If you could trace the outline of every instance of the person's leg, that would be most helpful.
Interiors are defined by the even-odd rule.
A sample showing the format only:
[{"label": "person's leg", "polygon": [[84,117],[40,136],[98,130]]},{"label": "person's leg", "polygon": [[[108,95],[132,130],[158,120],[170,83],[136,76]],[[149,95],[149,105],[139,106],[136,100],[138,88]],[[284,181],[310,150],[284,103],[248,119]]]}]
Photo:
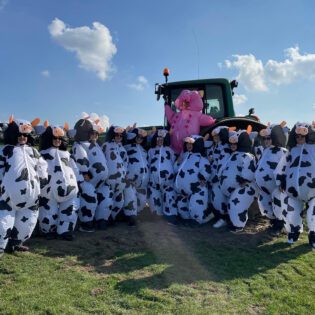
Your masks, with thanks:
[{"label": "person's leg", "polygon": [[0,254],[2,255],[7,246],[7,244],[11,236],[11,235],[14,225],[16,211],[11,208],[5,201],[1,200],[0,201]]},{"label": "person's leg", "polygon": [[211,218],[211,213],[208,209],[208,188],[206,187],[200,187],[200,191],[195,193],[191,195],[189,202],[189,208],[190,214],[192,219],[196,220],[199,224],[202,224],[208,222]]},{"label": "person's leg", "polygon": [[246,186],[236,189],[231,195],[229,199],[228,207],[228,211],[231,222],[234,228],[240,230],[244,228],[247,222],[248,218],[248,210],[253,202],[256,195],[256,192],[252,184],[247,184]]},{"label": "person's leg", "polygon": [[38,219],[39,223],[40,231],[45,234],[48,238],[52,238],[56,235],[58,216],[58,205],[57,201],[53,198],[40,197],[39,206],[39,215]]},{"label": "person's leg", "polygon": [[113,200],[113,194],[109,186],[105,184],[103,185],[97,189],[97,195],[98,205],[96,209],[95,216],[96,223],[98,228],[101,229],[106,229],[108,224],[108,221],[112,212]]},{"label": "person's leg", "polygon": [[68,200],[59,204],[59,215],[57,227],[57,234],[61,236],[63,238],[67,240],[72,240],[73,238],[73,232],[77,221],[78,215],[76,209],[76,198],[72,198]]},{"label": "person's leg", "polygon": [[15,250],[28,250],[28,248],[23,246],[23,243],[30,238],[35,227],[37,222],[39,212],[38,210],[25,209],[16,211],[14,226],[11,235],[11,240],[15,245]]},{"label": "person's leg", "polygon": [[97,205],[97,198],[95,190],[95,188],[91,183],[84,181],[86,182],[81,183],[80,186],[80,207],[79,211],[80,227],[80,231],[87,232],[92,232],[94,231],[93,226],[93,222]]},{"label": "person's leg", "polygon": [[315,198],[314,198],[308,202],[307,213],[307,223],[309,232],[308,234],[309,244],[313,247],[311,248],[315,249]]},{"label": "person's leg", "polygon": [[303,232],[303,226],[302,215],[304,204],[304,202],[298,199],[292,197],[288,197],[287,212],[285,224],[285,227],[288,233],[288,243],[291,244],[297,241],[301,232]]}]

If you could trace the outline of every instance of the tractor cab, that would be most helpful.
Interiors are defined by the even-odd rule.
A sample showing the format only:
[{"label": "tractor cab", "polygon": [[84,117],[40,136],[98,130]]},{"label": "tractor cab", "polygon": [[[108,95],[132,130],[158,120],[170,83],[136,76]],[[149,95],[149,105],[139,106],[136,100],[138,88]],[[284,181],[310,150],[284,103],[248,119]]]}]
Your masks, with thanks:
[{"label": "tractor cab", "polygon": [[[254,111],[252,108],[247,116],[236,116],[234,111],[233,100],[234,88],[236,88],[238,84],[236,80],[230,82],[224,78],[219,78],[195,80],[172,82],[168,83],[168,78],[169,72],[167,68],[165,68],[163,74],[165,78],[165,83],[162,84],[156,83],[155,88],[155,92],[158,101],[162,96],[166,103],[175,111],[177,110],[174,103],[176,99],[183,89],[192,90],[197,90],[202,97],[204,106],[202,110],[203,114],[209,115],[216,119],[216,125],[209,127],[205,127],[201,129],[201,134],[204,134],[210,131],[214,128],[221,125],[234,126],[238,128],[246,128],[250,123],[252,126],[254,131],[258,131],[266,127],[265,125],[259,122],[259,118],[254,115]],[[164,122],[164,127],[170,128],[165,117]]]}]

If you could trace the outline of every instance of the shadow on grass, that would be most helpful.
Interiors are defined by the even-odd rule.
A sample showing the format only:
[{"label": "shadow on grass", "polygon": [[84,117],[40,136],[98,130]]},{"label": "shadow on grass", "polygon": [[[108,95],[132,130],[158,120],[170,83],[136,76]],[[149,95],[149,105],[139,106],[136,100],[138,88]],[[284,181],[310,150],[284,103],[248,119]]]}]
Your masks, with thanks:
[{"label": "shadow on grass", "polygon": [[305,244],[299,243],[291,248],[286,244],[284,239],[276,240],[271,239],[265,230],[238,235],[234,235],[226,231],[214,231],[208,224],[201,227],[170,226],[161,220],[140,222],[135,229],[122,224],[103,232],[97,232],[92,235],[78,233],[75,242],[65,242],[57,240],[48,242],[42,239],[33,239],[32,246],[38,254],[53,257],[65,257],[67,264],[67,257],[75,257],[75,264],[105,276],[118,275],[120,280],[115,287],[119,291],[129,294],[137,294],[144,289],[162,289],[167,288],[173,284],[190,284],[199,281],[207,281],[222,282],[226,280],[241,279],[246,279],[269,270],[309,252],[309,247]]}]

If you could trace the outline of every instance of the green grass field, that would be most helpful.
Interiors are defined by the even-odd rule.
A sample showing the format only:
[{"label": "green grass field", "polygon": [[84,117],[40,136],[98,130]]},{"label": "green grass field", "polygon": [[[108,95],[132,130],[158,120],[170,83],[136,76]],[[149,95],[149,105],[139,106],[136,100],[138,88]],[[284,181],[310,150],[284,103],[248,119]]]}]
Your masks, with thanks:
[{"label": "green grass field", "polygon": [[32,252],[4,256],[0,262],[0,314],[201,314],[315,314],[315,252],[310,250],[305,235],[291,247],[287,245],[285,236],[274,240],[268,235],[264,221],[249,226],[243,234],[234,235],[225,230],[217,231],[211,228],[209,224],[200,227],[178,226],[170,226],[160,219],[145,214],[136,228],[132,228],[123,223],[104,231],[88,234],[77,233],[75,241],[69,242],[57,240],[47,241],[41,238],[33,238],[29,243]]}]

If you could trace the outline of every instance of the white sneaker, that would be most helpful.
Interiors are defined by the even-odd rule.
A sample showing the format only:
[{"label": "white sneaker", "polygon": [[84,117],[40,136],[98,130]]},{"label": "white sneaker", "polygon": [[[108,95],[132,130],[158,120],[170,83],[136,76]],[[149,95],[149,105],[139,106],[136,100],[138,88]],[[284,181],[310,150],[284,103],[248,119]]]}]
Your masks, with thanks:
[{"label": "white sneaker", "polygon": [[215,223],[213,224],[213,228],[219,228],[223,227],[227,225],[227,222],[225,220],[221,219],[220,219]]}]

